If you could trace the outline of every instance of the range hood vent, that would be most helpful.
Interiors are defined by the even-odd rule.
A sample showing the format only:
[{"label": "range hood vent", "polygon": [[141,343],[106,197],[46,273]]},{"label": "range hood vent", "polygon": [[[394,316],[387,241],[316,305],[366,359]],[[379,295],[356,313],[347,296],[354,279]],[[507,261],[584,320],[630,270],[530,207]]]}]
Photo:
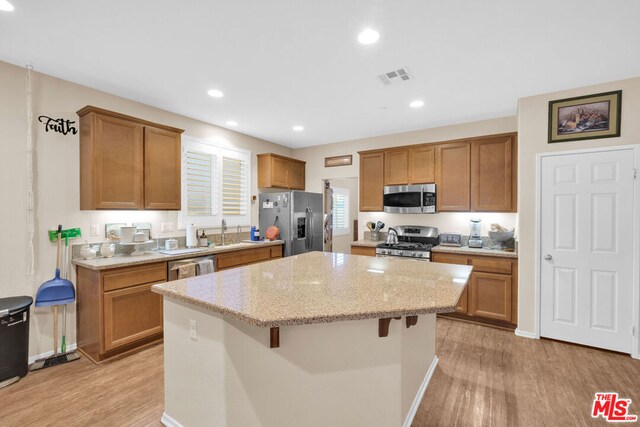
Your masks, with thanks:
[{"label": "range hood vent", "polygon": [[413,77],[410,73],[407,67],[404,67],[394,70],[381,74],[378,76],[381,81],[384,85],[389,86],[393,84],[396,84],[408,81],[413,79]]}]

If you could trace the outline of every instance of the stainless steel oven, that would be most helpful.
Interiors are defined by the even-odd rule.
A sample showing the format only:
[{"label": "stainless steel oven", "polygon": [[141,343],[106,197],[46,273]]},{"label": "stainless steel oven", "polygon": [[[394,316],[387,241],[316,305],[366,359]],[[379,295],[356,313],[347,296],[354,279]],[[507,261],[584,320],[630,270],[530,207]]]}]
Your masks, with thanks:
[{"label": "stainless steel oven", "polygon": [[383,199],[384,211],[390,213],[436,213],[436,188],[435,184],[422,184],[423,185],[387,186],[384,187]]}]

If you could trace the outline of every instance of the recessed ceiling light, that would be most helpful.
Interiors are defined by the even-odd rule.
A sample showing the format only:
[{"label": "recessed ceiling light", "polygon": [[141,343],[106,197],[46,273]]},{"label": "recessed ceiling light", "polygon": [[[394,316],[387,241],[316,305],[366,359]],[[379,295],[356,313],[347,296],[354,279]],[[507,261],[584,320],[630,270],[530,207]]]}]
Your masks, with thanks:
[{"label": "recessed ceiling light", "polygon": [[380,34],[376,31],[370,28],[367,28],[358,35],[358,41],[362,44],[367,45],[375,43],[379,40],[380,36]]},{"label": "recessed ceiling light", "polygon": [[0,11],[13,11],[14,9],[14,7],[9,1],[5,0],[0,0]]},{"label": "recessed ceiling light", "polygon": [[420,100],[414,100],[408,105],[412,108],[419,108],[424,106],[424,101]]},{"label": "recessed ceiling light", "polygon": [[295,125],[297,126],[293,126],[292,129],[297,132],[303,131],[304,129],[304,127],[300,125]]},{"label": "recessed ceiling light", "polygon": [[234,127],[238,126],[238,122],[233,120],[229,120],[225,123],[229,126]]},{"label": "recessed ceiling light", "polygon": [[[217,89],[212,89],[207,92],[209,96],[216,98],[220,98],[224,96],[224,93],[221,91]],[[1,1],[3,0],[0,0]]]}]

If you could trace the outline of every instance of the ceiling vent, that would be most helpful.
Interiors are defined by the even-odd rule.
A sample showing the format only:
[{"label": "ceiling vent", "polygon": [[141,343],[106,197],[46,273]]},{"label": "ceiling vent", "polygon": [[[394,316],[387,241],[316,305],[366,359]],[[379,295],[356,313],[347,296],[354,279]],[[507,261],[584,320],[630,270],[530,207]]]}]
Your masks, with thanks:
[{"label": "ceiling vent", "polygon": [[398,69],[382,74],[378,76],[382,83],[387,86],[404,82],[411,80],[413,77],[409,72],[406,66]]}]

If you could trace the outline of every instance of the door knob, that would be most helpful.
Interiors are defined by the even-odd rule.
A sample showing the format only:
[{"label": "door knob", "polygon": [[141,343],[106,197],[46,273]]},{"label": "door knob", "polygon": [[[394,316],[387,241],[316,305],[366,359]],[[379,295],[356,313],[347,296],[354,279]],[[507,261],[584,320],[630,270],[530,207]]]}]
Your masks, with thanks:
[{"label": "door knob", "polygon": [[544,259],[548,261],[551,260],[552,260],[552,255],[548,254],[547,253],[544,257]]}]

